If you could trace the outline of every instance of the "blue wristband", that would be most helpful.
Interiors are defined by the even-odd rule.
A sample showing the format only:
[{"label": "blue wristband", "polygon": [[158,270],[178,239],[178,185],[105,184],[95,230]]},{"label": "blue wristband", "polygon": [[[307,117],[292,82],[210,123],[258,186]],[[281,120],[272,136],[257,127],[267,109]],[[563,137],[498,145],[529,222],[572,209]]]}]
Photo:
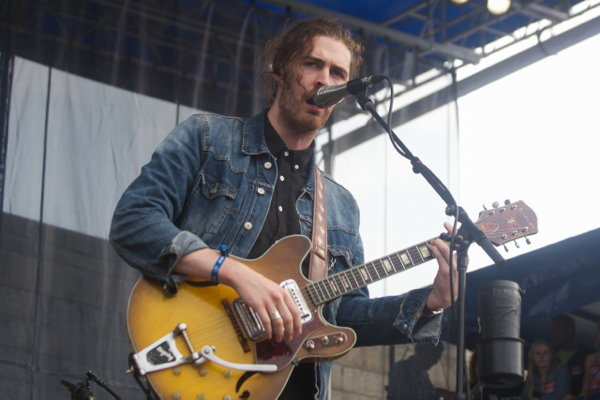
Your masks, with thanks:
[{"label": "blue wristband", "polygon": [[213,268],[211,275],[211,281],[218,284],[218,273],[220,268],[226,257],[228,257],[228,248],[225,244],[220,246],[220,251],[221,255],[216,262]]}]

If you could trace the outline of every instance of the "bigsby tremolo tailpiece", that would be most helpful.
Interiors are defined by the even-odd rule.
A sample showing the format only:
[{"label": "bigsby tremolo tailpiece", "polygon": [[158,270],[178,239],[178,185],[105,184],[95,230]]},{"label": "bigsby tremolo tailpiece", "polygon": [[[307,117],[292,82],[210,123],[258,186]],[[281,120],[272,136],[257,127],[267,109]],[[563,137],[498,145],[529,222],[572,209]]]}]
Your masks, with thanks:
[{"label": "bigsby tremolo tailpiece", "polygon": [[[247,371],[266,372],[273,372],[277,370],[277,366],[273,364],[245,364],[231,363],[221,359],[215,355],[216,347],[208,345],[203,347],[200,353],[195,351],[193,346],[187,334],[187,325],[184,323],[179,323],[174,330],[139,352],[133,355],[132,358],[134,364],[128,372],[134,372],[140,376],[157,371],[171,368],[188,363],[192,363],[196,368],[207,361],[211,361],[227,368]],[[184,357],[177,348],[175,340],[180,335],[182,336],[191,355]]]}]

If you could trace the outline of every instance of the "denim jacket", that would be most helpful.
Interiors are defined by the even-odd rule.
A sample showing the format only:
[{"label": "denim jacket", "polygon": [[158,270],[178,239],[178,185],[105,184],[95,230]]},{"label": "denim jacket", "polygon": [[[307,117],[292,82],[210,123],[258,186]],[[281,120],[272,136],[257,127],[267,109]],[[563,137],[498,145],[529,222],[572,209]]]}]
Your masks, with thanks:
[{"label": "denim jacket", "polygon": [[[109,241],[121,257],[130,265],[141,270],[147,276],[164,281],[179,282],[186,278],[171,272],[174,266],[182,256],[199,249],[209,247],[215,249],[222,244],[228,245],[231,254],[244,258],[250,252],[260,232],[268,211],[277,176],[276,159],[269,152],[264,136],[264,113],[245,119],[208,114],[195,115],[178,125],[158,147],[149,163],[143,167],[141,174],[124,193],[114,213]],[[322,311],[325,319],[333,324],[351,327],[357,332],[357,346],[382,345],[415,342],[438,343],[441,326],[441,315],[419,319],[430,289],[416,290],[404,295],[369,300],[368,289],[364,288],[350,293],[327,304]],[[359,211],[354,197],[327,174],[325,179],[329,275],[364,263],[363,248],[359,232]],[[314,171],[311,166],[309,175],[296,203],[302,234],[310,238],[312,223]],[[332,362],[316,363],[319,388],[318,399],[327,399]],[[302,266],[307,277],[307,265]]]}]

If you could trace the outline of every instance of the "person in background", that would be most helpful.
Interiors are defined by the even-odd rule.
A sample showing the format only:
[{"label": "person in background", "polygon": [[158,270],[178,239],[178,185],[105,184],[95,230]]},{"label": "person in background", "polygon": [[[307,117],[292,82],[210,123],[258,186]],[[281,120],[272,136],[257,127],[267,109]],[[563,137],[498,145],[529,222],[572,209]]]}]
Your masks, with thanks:
[{"label": "person in background", "polygon": [[581,392],[583,384],[585,358],[594,350],[575,342],[575,333],[576,327],[575,320],[566,314],[562,314],[551,318],[550,329],[550,334],[551,340],[557,352],[558,359],[562,364],[566,366],[570,376],[570,383],[569,394],[576,396]]},{"label": "person in background", "polygon": [[566,367],[558,362],[557,357],[551,345],[548,341],[542,339],[537,341],[532,344],[529,354],[528,373],[527,379],[522,393],[520,399],[525,400],[541,399],[546,400],[562,400],[569,392],[569,375]]},{"label": "person in background", "polygon": [[443,345],[440,341],[436,347],[428,344],[419,344],[415,346],[415,354],[407,359],[396,362],[392,367],[389,374],[389,380],[387,400],[437,400],[440,398],[454,398],[453,392],[440,388],[435,387],[431,381],[427,372],[440,360],[443,350]]},{"label": "person in background", "polygon": [[[587,356],[585,362],[584,378],[581,393],[580,391],[579,396],[585,396],[597,393],[600,397],[600,320],[597,325],[596,348],[598,351]],[[570,394],[563,398],[566,400],[575,398],[576,397]]]}]

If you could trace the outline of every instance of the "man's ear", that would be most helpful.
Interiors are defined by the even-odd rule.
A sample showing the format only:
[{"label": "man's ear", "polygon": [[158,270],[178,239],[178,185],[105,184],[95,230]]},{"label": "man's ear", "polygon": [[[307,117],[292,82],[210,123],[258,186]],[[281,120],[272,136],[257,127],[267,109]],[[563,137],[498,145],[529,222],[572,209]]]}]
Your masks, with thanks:
[{"label": "man's ear", "polygon": [[273,66],[273,72],[272,70],[273,79],[274,79],[279,82],[281,80],[282,76],[282,67],[280,62],[275,62]]}]

